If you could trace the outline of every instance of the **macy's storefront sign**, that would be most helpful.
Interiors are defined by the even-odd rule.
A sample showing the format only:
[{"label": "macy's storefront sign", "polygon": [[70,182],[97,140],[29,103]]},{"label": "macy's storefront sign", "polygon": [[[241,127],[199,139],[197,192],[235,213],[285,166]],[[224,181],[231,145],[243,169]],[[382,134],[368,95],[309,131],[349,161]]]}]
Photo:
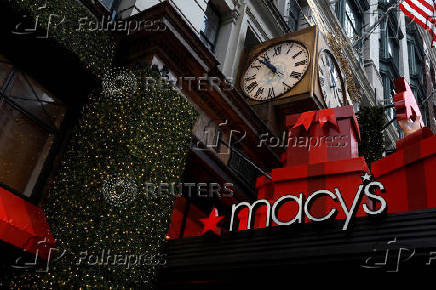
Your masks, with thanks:
[{"label": "macy's storefront sign", "polygon": [[[342,210],[346,218],[342,230],[347,230],[350,222],[356,214],[361,204],[364,212],[369,215],[379,215],[385,212],[387,208],[387,203],[383,197],[375,193],[378,188],[383,194],[386,190],[380,182],[374,181],[372,182],[365,182],[359,186],[352,203],[350,207],[347,205],[339,189],[335,187],[335,193],[328,190],[319,190],[314,192],[305,199],[304,195],[301,193],[298,195],[285,195],[278,198],[274,203],[264,199],[258,200],[253,203],[243,202],[232,205],[232,212],[229,231],[233,231],[235,222],[241,210],[248,209],[247,228],[249,231],[253,226],[255,217],[255,211],[262,206],[266,206],[266,228],[272,225],[271,221],[280,226],[286,226],[304,223],[305,217],[312,222],[322,222],[336,218],[338,211],[336,208],[332,208],[324,217],[314,217],[311,211],[311,207],[316,200],[322,197],[327,197],[331,199],[335,202],[339,202]],[[279,220],[278,213],[279,209],[288,203],[296,203],[298,208],[297,212],[294,216],[290,216],[288,221]],[[369,204],[370,202],[379,204],[378,208],[372,208]],[[362,197],[367,196],[366,202],[362,204]]]}]

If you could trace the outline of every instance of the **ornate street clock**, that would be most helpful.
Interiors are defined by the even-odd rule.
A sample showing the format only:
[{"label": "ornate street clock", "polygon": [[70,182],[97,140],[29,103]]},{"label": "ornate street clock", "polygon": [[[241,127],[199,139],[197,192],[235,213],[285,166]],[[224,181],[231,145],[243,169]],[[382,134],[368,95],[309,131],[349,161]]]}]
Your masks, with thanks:
[{"label": "ornate street clock", "polygon": [[247,57],[243,57],[241,60],[237,83],[239,91],[245,96],[246,100],[268,123],[274,111],[279,111],[285,114],[301,112],[307,110],[316,110],[329,107],[334,107],[346,105],[346,89],[344,79],[337,61],[330,51],[327,43],[317,27],[313,26],[262,43],[252,48]]},{"label": "ornate street clock", "polygon": [[301,81],[306,73],[310,62],[310,55],[306,46],[300,42],[292,41],[285,41],[276,43],[257,54],[251,62],[241,78],[241,87],[248,98],[258,101],[267,100],[271,100],[281,96],[287,93]]},{"label": "ornate street clock", "polygon": [[318,62],[318,80],[320,89],[324,104],[329,108],[333,108],[343,106],[345,101],[344,95],[345,91],[345,85],[343,77],[341,72],[340,67],[334,55],[329,51],[329,50],[325,49],[320,52]]}]

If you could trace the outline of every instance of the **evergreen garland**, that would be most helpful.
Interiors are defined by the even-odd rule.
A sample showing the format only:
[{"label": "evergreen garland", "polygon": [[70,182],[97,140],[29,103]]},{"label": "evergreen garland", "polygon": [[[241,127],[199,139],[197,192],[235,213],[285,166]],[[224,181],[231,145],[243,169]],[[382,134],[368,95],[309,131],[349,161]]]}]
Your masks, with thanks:
[{"label": "evergreen garland", "polygon": [[369,164],[383,157],[383,153],[385,152],[385,141],[383,131],[386,118],[385,117],[385,111],[383,106],[375,106],[371,107],[367,106],[365,107],[361,107],[359,112],[357,115],[360,129],[361,133],[361,142],[359,145],[359,149],[360,155],[365,157],[366,162]]},{"label": "evergreen garland", "polygon": [[[63,287],[80,288],[151,288],[159,266],[166,262],[161,250],[168,229],[175,196],[147,194],[146,183],[160,184],[178,182],[184,169],[186,155],[192,140],[192,127],[197,116],[187,100],[170,86],[146,87],[146,78],[153,77],[145,70],[133,71],[138,84],[131,93],[113,98],[107,95],[107,91],[93,94],[83,112],[67,151],[64,155],[62,164],[43,207],[56,242],[57,251],[65,254],[57,259],[52,259],[48,273],[14,271],[9,287],[20,288],[59,288]],[[65,20],[61,25],[50,27],[50,38],[74,53],[85,68],[103,81],[105,74],[111,69],[116,45],[109,33],[102,31],[78,31],[79,20],[84,17],[92,17],[86,9],[75,0],[0,0],[1,4],[8,5],[23,14],[39,17],[38,27],[46,30],[50,13],[65,16]],[[142,261],[132,266],[123,257],[142,256]],[[102,255],[102,251],[106,251],[106,257],[112,255],[109,262],[94,259]],[[38,10],[46,1],[48,6]],[[121,259],[114,262],[114,255]],[[118,91],[130,92],[130,88]],[[86,260],[80,260],[86,253]]]}]

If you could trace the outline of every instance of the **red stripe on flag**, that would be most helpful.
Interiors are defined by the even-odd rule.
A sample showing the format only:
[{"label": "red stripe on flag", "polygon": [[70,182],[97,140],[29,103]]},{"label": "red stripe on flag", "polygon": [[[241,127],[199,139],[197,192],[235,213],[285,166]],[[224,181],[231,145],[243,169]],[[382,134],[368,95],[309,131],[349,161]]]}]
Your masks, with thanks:
[{"label": "red stripe on flag", "polygon": [[414,15],[413,12],[407,9],[402,5],[404,4],[400,4],[400,9],[404,10],[403,11],[410,19],[418,24],[428,31],[429,31],[435,41],[436,41],[436,34],[429,26]]},{"label": "red stripe on flag", "polygon": [[[428,22],[424,27],[426,29],[431,28],[431,27],[433,24],[433,15],[430,15],[424,11],[412,2],[406,1],[413,10],[411,11],[408,9],[402,4],[399,6],[402,6],[402,10],[405,11],[409,11],[413,14],[414,13],[422,15]],[[422,22],[421,19],[420,21]],[[429,24],[431,25],[428,25]]]},{"label": "red stripe on flag", "polygon": [[413,0],[415,1],[409,0],[408,0],[403,1],[409,4],[409,5],[411,4],[415,5],[416,2],[419,2],[420,3],[427,8],[432,11],[434,11],[434,4],[430,4],[430,3],[424,0]]}]

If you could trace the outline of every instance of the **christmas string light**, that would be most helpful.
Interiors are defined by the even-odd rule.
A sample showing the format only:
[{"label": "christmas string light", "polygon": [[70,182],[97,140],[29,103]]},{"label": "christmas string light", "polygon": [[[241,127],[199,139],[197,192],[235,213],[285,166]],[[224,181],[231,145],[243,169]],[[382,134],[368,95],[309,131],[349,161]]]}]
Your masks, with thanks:
[{"label": "christmas string light", "polygon": [[[161,184],[179,182],[183,171],[192,136],[192,128],[197,116],[188,101],[171,87],[146,87],[146,78],[153,77],[147,70],[136,70],[132,72],[137,80],[137,88],[125,98],[109,98],[102,92],[91,95],[81,114],[79,122],[75,128],[61,164],[43,206],[51,231],[56,240],[56,253],[65,252],[62,257],[56,256],[51,260],[47,272],[23,271],[12,272],[8,287],[17,289],[40,288],[56,289],[63,288],[124,288],[151,289],[157,274],[158,266],[124,267],[122,260],[113,265],[95,265],[88,263],[77,264],[84,251],[89,255],[98,255],[103,249],[124,257],[137,254],[159,255],[164,245],[175,197],[168,195],[151,195],[141,194],[147,183]],[[43,0],[0,0],[1,4],[13,8],[21,14],[29,15],[35,19],[38,15],[40,28],[46,28],[51,13],[66,16],[65,22],[55,27],[51,27],[49,37],[64,49],[71,51],[77,58],[80,64],[103,83],[103,76],[111,69],[116,43],[105,32],[77,31],[77,26],[81,17],[90,17],[89,13],[75,1],[65,0],[47,1],[47,7],[37,10],[43,5]],[[131,188],[128,184],[137,184],[137,196],[134,201],[122,207],[114,206],[106,201],[101,189],[106,188],[108,194],[118,182],[107,183],[108,176],[125,178],[124,183],[127,194]],[[113,78],[117,83],[128,87],[132,78],[124,75],[120,78]]]}]

